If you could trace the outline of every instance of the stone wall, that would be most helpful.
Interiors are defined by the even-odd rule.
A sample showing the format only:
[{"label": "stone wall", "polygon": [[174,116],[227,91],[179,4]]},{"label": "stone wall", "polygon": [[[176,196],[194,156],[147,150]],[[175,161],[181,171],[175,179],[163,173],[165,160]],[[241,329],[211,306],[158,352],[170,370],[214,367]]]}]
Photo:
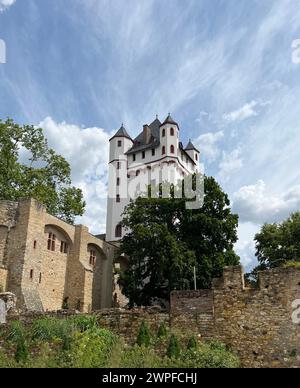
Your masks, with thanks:
[{"label": "stone wall", "polygon": [[[174,327],[181,328],[189,324],[204,338],[213,338],[218,339],[227,344],[237,352],[245,366],[256,367],[300,367],[300,326],[292,322],[293,309],[292,305],[293,301],[300,298],[300,269],[294,268],[285,269],[281,268],[259,273],[259,285],[257,289],[245,288],[243,272],[241,267],[229,267],[224,270],[223,278],[215,280],[212,291],[207,293],[173,292],[171,299],[171,319]],[[213,300],[213,306],[210,305]]]},{"label": "stone wall", "polygon": [[[115,251],[110,245],[89,233],[88,228],[82,225],[70,225],[47,213],[45,207],[34,200],[24,200],[17,203],[0,201],[0,285],[3,289],[14,293],[17,298],[18,308],[37,311],[60,310],[66,300],[70,308],[79,308],[83,312],[90,312],[93,307],[98,309],[110,307],[112,303],[112,268]],[[48,244],[49,233],[55,234],[55,250],[49,249]],[[90,252],[92,248],[96,253],[96,265],[90,265]],[[61,249],[61,243],[67,244],[67,250]]]},{"label": "stone wall", "polygon": [[[132,310],[128,310],[116,308],[112,308],[110,309],[105,309],[93,313],[97,318],[100,327],[108,329],[123,337],[128,344],[132,344],[135,343],[142,322],[145,322],[153,333],[157,333],[161,324],[164,323],[168,326],[170,321],[169,318],[169,313],[159,308],[137,308]],[[31,325],[34,320],[45,317],[51,317],[62,318],[71,317],[78,314],[74,310],[64,311],[63,310],[56,312],[48,312],[44,313],[38,312],[24,312],[20,314],[12,311],[7,317],[8,324],[9,323],[15,320],[21,320],[25,325]]]},{"label": "stone wall", "polygon": [[[101,326],[109,329],[123,336],[130,344],[135,340],[141,323],[145,320],[155,334],[162,322],[169,324],[173,330],[182,333],[200,335],[203,340],[210,339],[218,339],[226,344],[239,355],[243,366],[250,367],[300,367],[300,325],[293,322],[292,316],[296,308],[293,302],[300,299],[300,268],[279,268],[260,273],[258,288],[245,288],[243,272],[241,267],[229,267],[224,270],[223,277],[214,281],[212,290],[184,291],[174,291],[171,296],[170,313],[165,312],[156,308],[125,310],[119,308],[100,311],[95,313]],[[9,319],[21,319],[27,322],[43,314],[28,313],[20,315],[11,315]],[[47,313],[56,316],[63,316],[75,313],[70,311],[61,313]]]},{"label": "stone wall", "polygon": [[6,291],[7,285],[7,278],[8,272],[6,268],[0,265],[0,293]]}]

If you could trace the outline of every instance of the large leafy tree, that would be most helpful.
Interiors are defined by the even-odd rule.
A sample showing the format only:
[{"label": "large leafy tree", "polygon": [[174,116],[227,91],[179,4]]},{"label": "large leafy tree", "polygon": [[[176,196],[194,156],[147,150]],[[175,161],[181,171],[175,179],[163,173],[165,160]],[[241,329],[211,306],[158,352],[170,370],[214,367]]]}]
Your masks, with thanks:
[{"label": "large leafy tree", "polygon": [[259,266],[254,270],[253,274],[256,274],[260,270],[264,270],[285,265],[289,262],[300,263],[300,211],[292,214],[288,219],[281,223],[265,224],[261,229],[260,233],[256,234],[255,238],[256,246],[256,254],[259,264]]},{"label": "large leafy tree", "polygon": [[56,154],[54,150],[49,147],[41,129],[33,126],[27,125],[20,126],[11,119],[8,119],[4,122],[0,120],[0,199],[5,200],[17,201],[22,198],[33,198],[39,201],[46,206],[48,212],[72,224],[76,215],[83,215],[85,205],[81,190],[71,185],[71,172],[69,163],[61,156]]},{"label": "large leafy tree", "polygon": [[131,305],[148,305],[153,298],[168,299],[170,291],[174,289],[190,289],[193,285],[193,268],[196,267],[197,281],[198,288],[209,288],[213,278],[221,275],[225,265],[238,265],[239,259],[232,248],[237,240],[237,234],[238,216],[231,213],[228,196],[223,192],[217,182],[211,177],[205,177],[205,195],[203,208],[191,210],[186,208],[186,200],[182,198],[155,198],[141,197],[130,203],[125,210],[123,221],[123,226],[129,231],[121,243],[121,249],[129,258],[129,266],[121,275],[120,280],[124,293],[129,299]]}]

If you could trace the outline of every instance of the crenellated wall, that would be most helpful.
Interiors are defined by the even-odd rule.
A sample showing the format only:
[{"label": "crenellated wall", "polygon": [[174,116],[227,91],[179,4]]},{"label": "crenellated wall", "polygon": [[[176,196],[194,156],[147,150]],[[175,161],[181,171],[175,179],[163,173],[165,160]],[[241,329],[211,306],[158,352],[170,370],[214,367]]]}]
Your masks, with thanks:
[{"label": "crenellated wall", "polygon": [[238,352],[245,366],[258,367],[264,366],[269,367],[300,367],[300,324],[293,323],[292,316],[295,309],[292,305],[295,300],[300,299],[300,268],[279,268],[259,273],[259,286],[255,289],[245,287],[242,267],[229,267],[224,269],[223,277],[214,281],[212,291],[202,291],[193,293],[174,291],[171,296],[171,320],[175,327],[183,327],[188,324],[204,338],[213,338],[218,339],[227,344]]}]

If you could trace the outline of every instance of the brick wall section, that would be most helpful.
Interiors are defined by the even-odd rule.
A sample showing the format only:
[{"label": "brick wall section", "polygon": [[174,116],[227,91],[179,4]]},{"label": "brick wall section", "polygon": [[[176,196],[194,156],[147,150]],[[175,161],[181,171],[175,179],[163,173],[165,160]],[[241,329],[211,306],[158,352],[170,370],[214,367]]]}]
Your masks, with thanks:
[{"label": "brick wall section", "polygon": [[205,333],[206,338],[209,338],[213,336],[213,294],[212,290],[199,290],[195,291],[173,291],[170,298],[171,308],[171,323],[174,328],[178,328],[179,330],[184,327],[197,333]]}]

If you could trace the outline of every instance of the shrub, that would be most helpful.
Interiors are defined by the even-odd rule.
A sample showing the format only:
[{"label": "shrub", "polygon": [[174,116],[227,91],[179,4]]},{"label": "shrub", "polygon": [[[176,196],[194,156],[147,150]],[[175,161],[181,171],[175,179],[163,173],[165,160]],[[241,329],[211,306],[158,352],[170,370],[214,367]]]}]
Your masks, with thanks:
[{"label": "shrub", "polygon": [[154,350],[144,346],[135,345],[134,347],[127,350],[123,351],[119,367],[124,368],[157,368],[162,367],[163,361],[155,352]]},{"label": "shrub", "polygon": [[10,327],[9,336],[8,335],[9,340],[16,344],[16,349],[14,358],[17,363],[24,363],[27,361],[28,357],[28,345],[27,343],[25,330],[23,324],[19,321],[13,321]]},{"label": "shrub", "polygon": [[239,360],[236,356],[226,349],[226,346],[218,342],[215,341],[211,343],[203,343],[199,344],[196,348],[187,350],[181,354],[179,362],[176,367],[195,368],[236,368],[240,366]]},{"label": "shrub", "polygon": [[283,264],[283,268],[300,268],[300,261],[288,261]]},{"label": "shrub", "polygon": [[103,368],[108,365],[111,353],[117,342],[117,338],[110,330],[95,328],[94,329],[90,329],[82,333],[76,333],[69,352],[68,351],[70,365],[74,368]]},{"label": "shrub", "polygon": [[144,322],[143,321],[140,327],[137,339],[137,343],[139,346],[143,346],[148,347],[150,344],[151,338],[150,331],[148,325]]},{"label": "shrub", "polygon": [[163,338],[167,336],[168,334],[168,329],[164,321],[160,326],[158,330],[157,337],[159,338]]},{"label": "shrub", "polygon": [[72,319],[74,326],[77,329],[81,332],[83,332],[90,329],[98,327],[97,318],[95,315],[78,315]]},{"label": "shrub", "polygon": [[70,345],[71,338],[74,332],[74,324],[72,320],[64,319],[50,318],[46,318],[38,319],[33,323],[32,330],[32,340],[39,340],[48,342],[56,339],[60,339],[62,341],[64,349],[69,349]]},{"label": "shrub", "polygon": [[197,348],[197,339],[196,341],[195,337],[190,337],[188,341],[187,348],[187,350],[189,350]]},{"label": "shrub", "polygon": [[0,369],[7,368],[15,368],[17,365],[15,361],[15,360],[10,357],[7,356],[4,352],[0,351]]},{"label": "shrub", "polygon": [[180,353],[180,349],[179,342],[177,338],[173,333],[172,335],[170,338],[170,339],[167,351],[167,356],[170,358],[175,358],[175,359],[179,357]]}]

